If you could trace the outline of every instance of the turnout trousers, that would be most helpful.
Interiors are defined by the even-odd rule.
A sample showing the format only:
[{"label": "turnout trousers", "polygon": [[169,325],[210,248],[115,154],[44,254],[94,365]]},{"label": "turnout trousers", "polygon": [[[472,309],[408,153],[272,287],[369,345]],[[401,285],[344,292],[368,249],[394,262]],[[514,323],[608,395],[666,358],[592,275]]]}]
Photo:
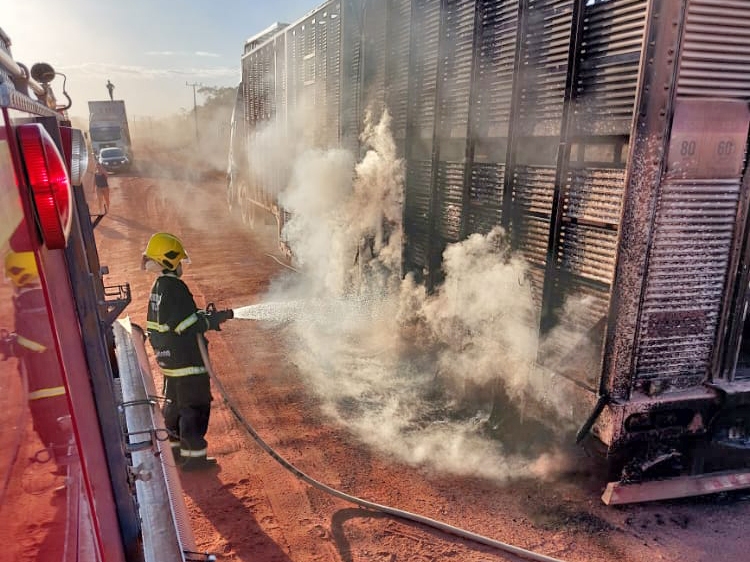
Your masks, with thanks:
[{"label": "turnout trousers", "polygon": [[167,399],[163,411],[166,427],[171,433],[170,440],[175,448],[179,444],[180,457],[184,459],[206,457],[207,453],[207,444],[205,437],[208,427],[211,403],[210,379],[208,374],[204,373],[177,377],[171,376],[164,376],[164,395]]}]

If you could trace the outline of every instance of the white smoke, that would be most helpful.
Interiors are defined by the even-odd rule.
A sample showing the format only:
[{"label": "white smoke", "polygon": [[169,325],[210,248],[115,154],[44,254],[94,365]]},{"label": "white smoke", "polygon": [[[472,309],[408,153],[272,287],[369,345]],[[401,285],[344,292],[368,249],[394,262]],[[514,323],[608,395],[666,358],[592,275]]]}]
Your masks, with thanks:
[{"label": "white smoke", "polygon": [[368,115],[361,141],[369,148],[358,164],[350,152],[340,149],[304,151],[295,162],[288,187],[278,196],[282,206],[291,213],[291,219],[285,224],[283,236],[294,250],[295,260],[305,269],[317,292],[330,295],[347,295],[362,288],[365,280],[369,283],[377,280],[380,288],[398,279],[400,264],[401,232],[401,206],[404,168],[402,161],[396,158],[396,149],[390,134],[390,119],[387,113],[375,124]]},{"label": "white smoke", "polygon": [[316,291],[336,295],[344,292],[348,267],[342,256],[354,257],[357,239],[346,235],[351,226],[340,207],[330,205],[337,201],[344,206],[351,195],[353,159],[351,154],[343,150],[333,150],[327,151],[313,150],[303,153],[294,167],[289,188],[280,194],[279,200],[282,206],[293,215],[291,220],[285,225],[283,235],[293,249],[298,265],[305,269]]},{"label": "white smoke", "polygon": [[415,301],[414,291],[421,292],[407,278],[403,293],[408,296],[409,308],[418,307],[414,311],[402,306],[402,319],[408,321],[407,314],[420,318],[429,328],[433,338],[444,345],[439,361],[441,371],[454,373],[463,379],[483,384],[493,381],[499,374],[516,394],[520,391],[528,377],[537,346],[536,332],[532,323],[534,312],[530,286],[526,279],[526,264],[519,258],[504,258],[502,252],[505,243],[502,229],[496,227],[487,235],[473,234],[465,241],[449,246],[444,253],[443,265],[445,281],[433,296],[420,295]]},{"label": "white smoke", "polygon": [[[325,412],[350,427],[363,441],[408,463],[447,471],[499,479],[530,473],[547,474],[566,467],[558,449],[533,445],[534,435],[516,435],[516,441],[528,440],[531,445],[486,436],[497,421],[497,404],[508,406],[507,416],[535,421],[534,430],[550,436],[561,429],[557,417],[569,407],[555,387],[557,380],[535,366],[538,324],[524,260],[509,254],[503,231],[499,227],[485,236],[477,234],[446,249],[443,262],[445,281],[432,295],[410,277],[400,278],[404,171],[389,130],[390,122],[387,112],[377,123],[368,116],[361,141],[367,150],[358,163],[352,154],[340,149],[300,149],[290,170],[288,187],[279,193],[279,202],[292,214],[283,232],[304,275],[275,283],[263,304],[241,311],[244,318],[277,316],[286,322],[292,361],[321,398]],[[540,407],[528,398],[542,399]]]}]

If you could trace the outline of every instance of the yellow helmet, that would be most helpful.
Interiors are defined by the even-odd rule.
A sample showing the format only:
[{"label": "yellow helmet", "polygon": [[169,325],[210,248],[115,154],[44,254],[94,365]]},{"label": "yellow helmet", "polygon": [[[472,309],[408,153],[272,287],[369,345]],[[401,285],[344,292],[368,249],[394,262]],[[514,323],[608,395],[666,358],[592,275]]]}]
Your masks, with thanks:
[{"label": "yellow helmet", "polygon": [[182,243],[176,236],[165,232],[160,232],[152,235],[143,254],[144,267],[148,259],[160,265],[164,269],[175,271],[183,259],[189,264],[189,259]]},{"label": "yellow helmet", "polygon": [[5,270],[5,276],[18,288],[24,287],[38,282],[39,276],[34,253],[30,251],[24,252],[19,252],[9,251],[5,256],[4,262]]}]

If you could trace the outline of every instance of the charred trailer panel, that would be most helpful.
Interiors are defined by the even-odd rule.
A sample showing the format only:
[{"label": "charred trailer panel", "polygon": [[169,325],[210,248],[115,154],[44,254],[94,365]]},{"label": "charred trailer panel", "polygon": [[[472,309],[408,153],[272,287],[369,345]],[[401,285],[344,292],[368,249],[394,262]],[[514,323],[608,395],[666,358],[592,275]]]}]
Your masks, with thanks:
[{"label": "charred trailer panel", "polygon": [[[536,375],[567,379],[580,399],[581,421],[579,440],[602,447],[617,480],[630,481],[660,477],[711,474],[727,469],[747,476],[750,444],[750,326],[745,326],[748,304],[749,265],[747,144],[750,92],[750,4],[737,0],[402,0],[341,2],[329,2],[245,52],[243,59],[243,123],[249,155],[246,201],[273,211],[282,226],[286,216],[276,197],[286,184],[294,149],[344,147],[357,155],[359,135],[367,112],[377,119],[387,110],[394,140],[405,165],[402,268],[433,290],[443,282],[443,251],[450,245],[503,226],[512,250],[526,261],[533,302],[529,317],[516,319],[539,333]],[[269,129],[280,129],[289,149],[274,178],[254,176],[253,149]]]},{"label": "charred trailer panel", "polygon": [[742,345],[747,297],[747,143],[750,93],[746,80],[748,68],[750,6],[740,3],[693,0],[674,6],[667,2],[651,2],[647,27],[649,38],[642,59],[638,108],[631,147],[604,368],[602,384],[612,399],[595,431],[612,450],[646,451],[643,467],[666,454],[679,455],[685,468],[700,473],[720,468],[748,468],[748,387],[743,364],[747,342]]}]

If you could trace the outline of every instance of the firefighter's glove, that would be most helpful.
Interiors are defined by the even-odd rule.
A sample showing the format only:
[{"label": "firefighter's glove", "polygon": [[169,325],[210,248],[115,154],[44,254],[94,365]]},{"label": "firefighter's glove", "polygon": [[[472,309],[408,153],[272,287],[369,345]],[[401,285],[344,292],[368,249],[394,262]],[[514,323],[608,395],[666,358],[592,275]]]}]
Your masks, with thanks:
[{"label": "firefighter's glove", "polygon": [[0,330],[0,354],[3,360],[6,360],[10,357],[18,357],[17,340],[17,334],[11,333],[4,329]]},{"label": "firefighter's glove", "polygon": [[224,322],[234,317],[233,309],[217,310],[214,304],[210,303],[207,307],[204,315],[206,319],[209,330],[221,331],[220,325]]}]

